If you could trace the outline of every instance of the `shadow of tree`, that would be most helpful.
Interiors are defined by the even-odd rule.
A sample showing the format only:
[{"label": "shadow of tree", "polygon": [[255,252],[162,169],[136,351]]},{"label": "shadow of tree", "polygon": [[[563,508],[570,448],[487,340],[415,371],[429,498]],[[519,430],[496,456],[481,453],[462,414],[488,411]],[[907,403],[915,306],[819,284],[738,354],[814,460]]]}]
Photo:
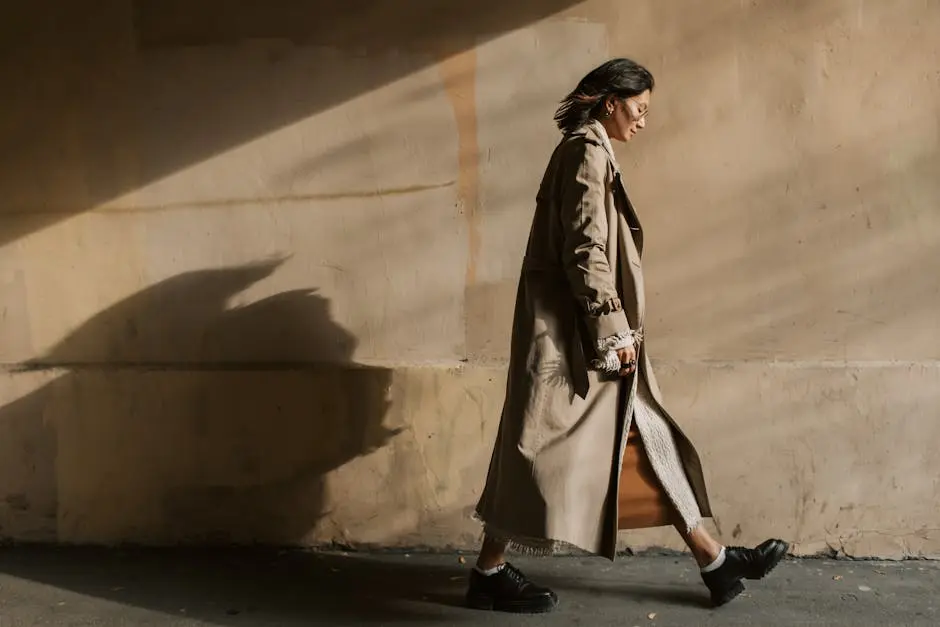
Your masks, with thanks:
[{"label": "shadow of tree", "polygon": [[[10,242],[269,133],[372,92],[488,40],[568,8],[574,0],[524,0],[519,2],[418,0],[372,2],[340,0],[274,0],[233,3],[216,0],[111,0],[101,3],[50,0],[40,5],[14,7],[0,26],[0,77],[11,86],[0,115],[0,189],[5,199],[0,215],[7,223],[0,231],[0,243]],[[347,143],[357,153],[363,146],[348,133],[335,148],[315,140],[307,153],[323,151],[327,161]]]},{"label": "shadow of tree", "polygon": [[0,410],[0,484],[5,505],[0,501],[0,536],[14,536],[20,527],[42,528],[35,539],[71,542],[112,542],[114,538],[157,544],[171,542],[296,544],[323,522],[327,473],[386,444],[399,431],[385,427],[391,371],[350,363],[356,339],[329,318],[328,302],[311,290],[293,290],[230,309],[229,300],[274,272],[281,259],[244,266],[191,272],[168,279],[121,301],[82,325],[47,353],[23,367],[61,375]]}]

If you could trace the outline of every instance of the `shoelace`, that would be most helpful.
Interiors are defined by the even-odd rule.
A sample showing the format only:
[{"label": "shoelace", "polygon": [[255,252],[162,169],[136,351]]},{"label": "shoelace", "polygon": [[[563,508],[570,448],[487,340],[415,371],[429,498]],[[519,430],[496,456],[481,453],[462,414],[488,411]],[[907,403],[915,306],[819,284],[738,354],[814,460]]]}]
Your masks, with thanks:
[{"label": "shoelace", "polygon": [[512,579],[522,587],[524,587],[528,582],[528,581],[524,574],[518,569],[508,564],[504,568],[504,570],[509,576]]}]

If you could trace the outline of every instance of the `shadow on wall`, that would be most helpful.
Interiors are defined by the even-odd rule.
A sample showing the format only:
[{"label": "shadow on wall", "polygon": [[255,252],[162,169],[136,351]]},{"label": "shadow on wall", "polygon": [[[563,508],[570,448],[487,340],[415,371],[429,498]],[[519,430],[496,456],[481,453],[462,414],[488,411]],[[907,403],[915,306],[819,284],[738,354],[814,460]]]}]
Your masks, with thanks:
[{"label": "shadow on wall", "polygon": [[[4,244],[165,177],[239,145],[373,91],[506,32],[532,23],[575,4],[574,0],[545,0],[450,2],[443,0],[252,0],[236,3],[219,0],[112,0],[94,3],[53,0],[37,5],[20,3],[0,25],[0,79],[10,87],[0,105],[0,199],[0,216],[6,224],[0,229],[0,244]],[[363,148],[350,136],[350,150]]]},{"label": "shadow on wall", "polygon": [[145,289],[94,317],[27,368],[63,367],[67,373],[0,410],[0,484],[7,483],[0,509],[0,537],[14,535],[18,528],[36,528],[37,516],[46,518],[47,535],[35,539],[71,542],[165,542],[297,544],[323,520],[327,473],[386,444],[396,431],[384,427],[391,373],[387,369],[358,366],[349,362],[357,340],[330,319],[327,301],[310,290],[291,291],[229,310],[229,300],[274,272],[281,260],[245,266],[185,273]]}]

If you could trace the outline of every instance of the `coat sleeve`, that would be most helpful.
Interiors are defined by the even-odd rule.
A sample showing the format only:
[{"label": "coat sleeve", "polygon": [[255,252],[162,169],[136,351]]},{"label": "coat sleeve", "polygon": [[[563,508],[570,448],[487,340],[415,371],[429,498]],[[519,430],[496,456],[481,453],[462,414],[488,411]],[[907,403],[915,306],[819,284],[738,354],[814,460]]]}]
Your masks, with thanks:
[{"label": "coat sleeve", "polygon": [[611,270],[606,253],[609,232],[606,208],[607,191],[606,186],[607,156],[603,147],[584,140],[572,142],[566,156],[560,188],[560,212],[563,236],[563,264],[575,299],[579,305],[594,344],[600,352],[602,343],[618,336],[624,336],[631,331],[616,288],[615,276]]}]

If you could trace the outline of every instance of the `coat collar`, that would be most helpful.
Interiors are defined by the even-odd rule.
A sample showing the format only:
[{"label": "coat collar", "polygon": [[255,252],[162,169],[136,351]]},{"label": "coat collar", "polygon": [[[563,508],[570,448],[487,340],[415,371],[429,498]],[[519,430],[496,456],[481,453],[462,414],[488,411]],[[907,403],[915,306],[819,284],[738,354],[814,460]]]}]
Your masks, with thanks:
[{"label": "coat collar", "polygon": [[603,146],[609,157],[613,166],[614,171],[619,174],[620,168],[609,137],[601,122],[595,119],[593,119],[572,133],[573,136],[583,136],[598,143]]}]

